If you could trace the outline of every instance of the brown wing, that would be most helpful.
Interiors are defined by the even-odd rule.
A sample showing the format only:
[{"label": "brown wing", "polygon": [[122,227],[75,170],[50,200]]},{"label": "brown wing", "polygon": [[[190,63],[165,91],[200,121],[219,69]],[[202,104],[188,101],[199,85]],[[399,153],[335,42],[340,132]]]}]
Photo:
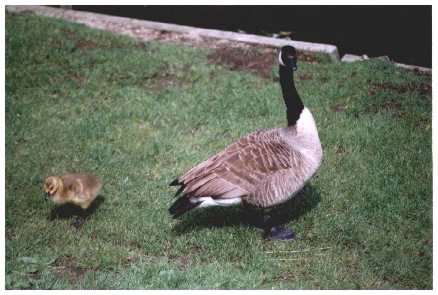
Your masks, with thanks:
[{"label": "brown wing", "polygon": [[214,198],[230,198],[247,195],[250,196],[267,177],[279,171],[294,167],[294,153],[275,131],[259,131],[244,137],[229,146],[224,150],[216,155],[194,167],[177,180],[183,187],[182,192],[192,197],[197,197],[210,196]]},{"label": "brown wing", "polygon": [[293,168],[280,170],[266,177],[256,188],[252,193],[244,197],[244,200],[248,203],[261,207],[270,207],[284,202],[289,199],[304,186],[306,179],[308,179],[306,171],[301,169]]}]

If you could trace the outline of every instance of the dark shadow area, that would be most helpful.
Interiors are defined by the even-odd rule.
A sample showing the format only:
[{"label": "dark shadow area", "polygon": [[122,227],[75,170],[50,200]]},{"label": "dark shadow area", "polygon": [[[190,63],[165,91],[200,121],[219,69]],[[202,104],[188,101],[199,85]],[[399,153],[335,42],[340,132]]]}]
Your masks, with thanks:
[{"label": "dark shadow area", "polygon": [[94,213],[101,205],[105,200],[104,196],[100,195],[96,197],[96,198],[89,208],[85,210],[79,207],[72,204],[66,204],[54,207],[50,213],[49,220],[60,219],[68,219],[72,217],[78,217],[84,219],[84,220]]},{"label": "dark shadow area", "polygon": [[432,5],[313,5],[309,6],[295,5],[262,5],[248,6],[234,5],[230,6],[224,5],[199,6],[187,5],[166,6],[154,5],[132,6],[87,6],[73,6],[73,9],[147,20],[206,28],[237,32],[242,31],[253,34],[272,36],[274,33],[280,36],[289,37],[294,40],[332,44],[337,45],[341,55],[348,53],[360,55],[366,54],[371,57],[380,56],[389,56],[393,61],[422,66],[431,67],[432,53]]},{"label": "dark shadow area", "polygon": [[[209,228],[242,225],[253,227],[262,228],[263,210],[246,205],[234,207],[214,207],[192,211],[180,217],[180,221],[174,226],[173,231],[178,235],[180,235],[205,228]],[[270,218],[269,225],[279,225],[288,223],[297,219],[311,210],[320,202],[321,198],[319,191],[310,185],[306,185],[295,197],[284,203],[266,210]]]}]

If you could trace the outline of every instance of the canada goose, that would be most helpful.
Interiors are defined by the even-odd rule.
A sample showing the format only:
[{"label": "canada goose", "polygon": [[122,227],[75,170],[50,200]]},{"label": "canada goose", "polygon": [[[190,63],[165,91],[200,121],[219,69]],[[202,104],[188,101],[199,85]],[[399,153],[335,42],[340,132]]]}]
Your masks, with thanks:
[{"label": "canada goose", "polygon": [[[170,213],[175,219],[191,209],[213,206],[228,206],[242,203],[264,208],[268,208],[286,201],[293,197],[317,171],[321,164],[323,154],[316,125],[311,113],[303,104],[294,85],[293,72],[297,70],[297,52],[292,46],[283,46],[279,53],[279,72],[281,88],[287,111],[288,127],[257,131],[244,136],[217,154],[195,166],[183,175],[172,182],[171,186],[181,186],[174,197],[182,193],[169,209]],[[292,231],[282,227],[272,227],[266,222],[264,237],[268,239],[293,239],[294,235]]]},{"label": "canada goose", "polygon": [[50,198],[54,203],[59,204],[70,203],[79,206],[83,209],[88,209],[90,205],[94,200],[98,194],[102,186],[102,181],[97,177],[93,175],[77,174],[67,174],[63,176],[50,176],[45,179],[44,184],[44,189],[47,198]]}]

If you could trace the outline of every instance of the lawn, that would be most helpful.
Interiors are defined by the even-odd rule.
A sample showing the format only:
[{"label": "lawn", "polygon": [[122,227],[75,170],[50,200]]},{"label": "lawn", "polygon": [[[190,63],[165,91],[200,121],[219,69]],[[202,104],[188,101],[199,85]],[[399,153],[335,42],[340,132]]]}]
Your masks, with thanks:
[{"label": "lawn", "polygon": [[[217,152],[243,135],[257,129],[279,127],[287,123],[278,80],[275,51],[256,47],[211,49],[160,43],[140,43],[132,39],[90,29],[84,26],[28,14],[6,15],[6,190],[5,203],[6,289],[338,289],[432,289],[432,225],[431,76],[398,68],[379,60],[348,64],[334,63],[322,56],[302,55],[296,78],[297,89],[317,122],[324,151],[324,161],[317,175],[296,199],[287,205],[290,210],[289,226],[299,237],[294,242],[269,242],[261,239],[261,230],[249,225],[242,208],[214,208],[190,213],[179,220],[172,220],[167,212],[175,191],[168,183],[198,162]],[[95,173],[104,179],[104,187],[82,226],[76,222],[78,212],[70,206],[58,207],[44,200],[42,182],[45,177],[74,171]],[[270,61],[263,69],[247,66],[262,61]]]}]

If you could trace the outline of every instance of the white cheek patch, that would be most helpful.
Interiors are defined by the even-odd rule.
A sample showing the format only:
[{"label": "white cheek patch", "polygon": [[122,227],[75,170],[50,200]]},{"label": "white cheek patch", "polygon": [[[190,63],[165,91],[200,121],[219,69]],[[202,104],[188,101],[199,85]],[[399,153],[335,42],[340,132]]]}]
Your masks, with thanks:
[{"label": "white cheek patch", "polygon": [[281,55],[281,51],[280,51],[278,56],[279,64],[283,66],[285,66],[283,62],[282,63]]}]

